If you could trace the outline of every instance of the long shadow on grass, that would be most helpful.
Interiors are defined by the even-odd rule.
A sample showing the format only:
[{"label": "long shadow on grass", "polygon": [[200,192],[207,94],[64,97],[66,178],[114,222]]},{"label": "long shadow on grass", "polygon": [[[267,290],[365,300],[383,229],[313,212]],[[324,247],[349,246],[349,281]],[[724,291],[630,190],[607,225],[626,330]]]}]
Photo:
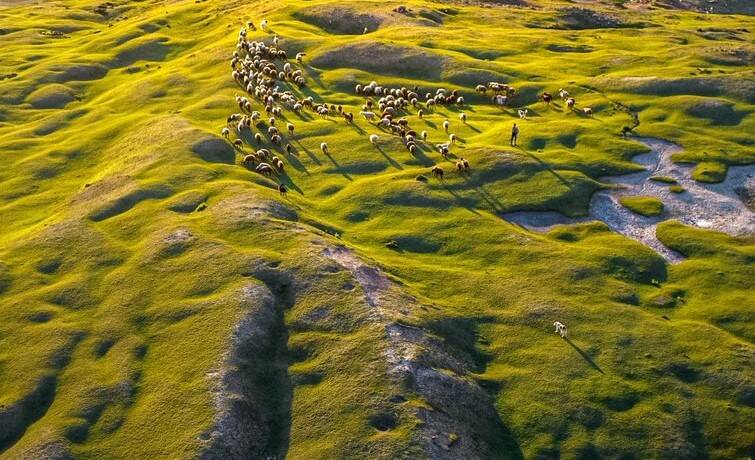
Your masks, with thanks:
[{"label": "long shadow on grass", "polygon": [[321,162],[313,152],[302,145],[298,139],[293,140],[297,145],[300,148],[309,156],[312,161],[318,165],[319,165],[323,164]]},{"label": "long shadow on grass", "polygon": [[[288,144],[293,147],[292,153],[286,153],[288,152],[282,153],[285,157],[292,166],[296,170],[306,173],[307,175],[311,175],[307,169],[296,156],[296,148],[292,144]],[[295,140],[291,142],[296,142]]]},{"label": "long shadow on grass", "polygon": [[344,177],[350,181],[353,181],[353,179],[349,174],[345,172],[341,166],[330,154],[331,153],[324,153],[333,164],[336,168]]},{"label": "long shadow on grass", "polygon": [[572,188],[572,185],[568,181],[549,165],[544,161],[534,154],[528,151],[521,147],[519,147],[520,150],[535,160],[539,163],[546,169],[550,172],[561,182],[569,188]]},{"label": "long shadow on grass", "polygon": [[398,169],[403,169],[403,167],[396,161],[391,157],[378,145],[376,145],[376,149],[387,159],[392,166]]},{"label": "long shadow on grass", "polygon": [[566,336],[565,340],[570,346],[574,348],[574,350],[578,352],[588,364],[602,374],[605,372],[594,362],[592,358],[588,355],[567,337]]}]

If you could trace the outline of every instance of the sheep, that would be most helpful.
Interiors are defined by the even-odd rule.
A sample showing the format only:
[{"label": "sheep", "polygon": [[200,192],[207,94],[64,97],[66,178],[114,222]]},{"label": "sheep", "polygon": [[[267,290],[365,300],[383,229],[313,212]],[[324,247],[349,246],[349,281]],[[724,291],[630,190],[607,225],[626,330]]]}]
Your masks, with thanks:
[{"label": "sheep", "polygon": [[369,138],[370,142],[374,145],[377,145],[379,138],[379,136],[375,134],[373,134],[369,136]]},{"label": "sheep", "polygon": [[293,150],[293,146],[289,143],[290,144],[286,144],[286,146],[285,150],[288,155],[292,154],[294,149]]},{"label": "sheep", "polygon": [[266,31],[267,31],[268,24],[269,24],[267,19],[263,19],[260,24],[260,26],[261,30]]},{"label": "sheep", "polygon": [[284,170],[284,164],[282,160],[276,158],[273,164],[278,171],[282,173]]},{"label": "sheep", "polygon": [[544,92],[541,96],[542,99],[547,105],[548,103],[549,105],[553,98],[551,94],[547,92]]},{"label": "sheep", "polygon": [[463,164],[465,170],[469,170],[470,169],[470,165],[468,161],[462,157],[461,160]]},{"label": "sheep", "polygon": [[562,100],[565,100],[569,98],[569,92],[563,89],[559,89],[559,95]]},{"label": "sheep", "polygon": [[284,197],[285,197],[288,191],[287,187],[282,183],[280,183],[278,187],[278,190],[281,196]]},{"label": "sheep", "polygon": [[432,174],[436,177],[442,180],[443,178],[444,173],[443,169],[439,166],[434,166],[431,170]]},{"label": "sheep", "polygon": [[450,134],[449,137],[450,144],[453,145],[455,144],[457,140],[457,136],[454,134]]},{"label": "sheep", "polygon": [[427,140],[428,136],[428,132],[426,131],[422,131],[421,136],[422,139],[425,143]]},{"label": "sheep", "polygon": [[449,120],[445,120],[443,123],[444,130],[447,134],[448,133],[450,124]]},{"label": "sheep", "polygon": [[257,160],[257,156],[254,154],[247,154],[243,159],[243,164],[245,167],[249,167],[249,164],[255,165],[254,164]]},{"label": "sheep", "polygon": [[273,37],[273,44],[277,47],[279,43],[279,39],[277,35]]},{"label": "sheep", "polygon": [[279,145],[282,140],[282,138],[280,135],[276,134],[272,136],[271,137],[271,142],[276,145]]},{"label": "sheep", "polygon": [[228,138],[230,134],[230,129],[229,131],[228,127],[225,127],[221,130],[221,134],[224,138],[228,139]]},{"label": "sheep", "polygon": [[278,129],[274,126],[270,126],[268,129],[268,135],[271,136],[278,134]]},{"label": "sheep", "polygon": [[254,137],[257,144],[261,144],[263,140],[262,135],[259,133],[255,133]]},{"label": "sheep", "polygon": [[522,108],[524,109],[518,109],[518,115],[520,119],[526,119],[528,114],[528,109],[526,108]]},{"label": "sheep", "polygon": [[290,135],[293,136],[294,130],[295,130],[295,126],[291,123],[288,123],[287,125],[287,129]]},{"label": "sheep", "polygon": [[419,119],[422,119],[423,118],[424,112],[420,109],[419,111],[418,109],[417,115]]},{"label": "sheep", "polygon": [[276,119],[274,118],[276,117],[270,117],[269,120],[269,125],[271,126],[275,126]]},{"label": "sheep", "polygon": [[302,52],[300,52],[296,54],[295,59],[298,62],[296,63],[302,64],[304,56],[306,56],[306,53]]},{"label": "sheep", "polygon": [[583,114],[587,116],[591,116],[593,115],[593,111],[590,107],[586,107],[582,109]]},{"label": "sheep", "polygon": [[460,112],[459,119],[463,122],[461,123],[466,123],[467,119],[467,117],[466,113],[462,112],[461,114]]},{"label": "sheep", "polygon": [[269,176],[273,174],[273,169],[271,165],[267,163],[263,162],[255,167],[255,171],[266,176]]},{"label": "sheep", "polygon": [[353,113],[349,112],[347,112],[343,114],[344,118],[345,119],[347,123],[353,123],[354,116]]},{"label": "sheep", "polygon": [[415,144],[411,143],[413,144],[408,145],[408,151],[413,155],[415,154],[417,149],[416,144]]},{"label": "sheep", "polygon": [[460,96],[456,98],[456,101],[457,105],[462,106],[465,104],[465,100],[464,97]]},{"label": "sheep", "polygon": [[569,98],[566,100],[566,104],[569,109],[573,109],[575,105],[576,102],[574,98]]},{"label": "sheep", "polygon": [[455,165],[457,169],[457,171],[462,172],[464,169],[464,165],[462,161],[460,160],[456,162]]},{"label": "sheep", "polygon": [[321,151],[326,155],[330,154],[329,153],[329,149],[327,143],[323,142],[320,146]]},{"label": "sheep", "polygon": [[487,90],[487,87],[483,85],[480,84],[475,87],[475,90],[476,92],[481,94],[485,94]]},{"label": "sheep", "polygon": [[234,148],[241,150],[242,150],[243,146],[243,142],[241,139],[237,139],[233,141],[233,144]]}]

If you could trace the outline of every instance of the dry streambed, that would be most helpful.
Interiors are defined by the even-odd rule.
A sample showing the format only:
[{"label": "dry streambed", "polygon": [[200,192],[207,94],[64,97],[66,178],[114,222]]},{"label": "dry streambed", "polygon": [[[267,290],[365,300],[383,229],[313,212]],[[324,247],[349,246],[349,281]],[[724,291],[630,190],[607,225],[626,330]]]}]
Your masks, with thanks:
[{"label": "dry streambed", "polygon": [[[535,231],[544,232],[558,224],[571,224],[594,220],[604,221],[611,229],[642,242],[660,253],[663,257],[672,262],[681,260],[682,256],[663,245],[656,237],[656,227],[659,222],[669,219],[676,219],[686,224],[720,231],[735,235],[755,235],[755,213],[743,202],[742,195],[750,196],[755,188],[755,165],[729,167],[726,179],[719,184],[704,184],[691,179],[692,165],[674,163],[670,156],[681,150],[680,146],[663,140],[651,138],[637,139],[650,148],[650,152],[636,156],[633,160],[645,167],[644,171],[620,176],[604,178],[607,183],[616,184],[619,188],[600,191],[593,196],[590,204],[588,217],[570,218],[555,212],[517,212],[503,214],[505,219]],[[647,217],[636,214],[620,204],[619,199],[628,196],[655,196],[664,203],[664,212],[659,216]],[[680,193],[671,192],[671,183],[650,179],[653,178],[669,178],[685,190]]]}]

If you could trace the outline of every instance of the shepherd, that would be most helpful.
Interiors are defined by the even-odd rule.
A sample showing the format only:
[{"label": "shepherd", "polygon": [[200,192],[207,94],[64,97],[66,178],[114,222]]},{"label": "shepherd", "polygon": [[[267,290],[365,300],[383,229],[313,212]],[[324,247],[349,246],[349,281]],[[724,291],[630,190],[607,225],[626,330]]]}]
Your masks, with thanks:
[{"label": "shepherd", "polygon": [[514,122],[513,128],[512,126],[510,145],[514,147],[517,145],[517,141],[519,133],[519,127]]}]

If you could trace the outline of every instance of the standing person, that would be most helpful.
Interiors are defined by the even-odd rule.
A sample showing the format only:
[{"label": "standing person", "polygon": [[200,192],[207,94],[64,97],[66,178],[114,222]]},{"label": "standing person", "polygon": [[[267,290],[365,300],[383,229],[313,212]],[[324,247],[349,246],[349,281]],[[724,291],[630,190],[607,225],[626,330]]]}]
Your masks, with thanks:
[{"label": "standing person", "polygon": [[511,146],[516,146],[519,133],[519,127],[514,123],[511,134],[511,140],[510,142]]}]

